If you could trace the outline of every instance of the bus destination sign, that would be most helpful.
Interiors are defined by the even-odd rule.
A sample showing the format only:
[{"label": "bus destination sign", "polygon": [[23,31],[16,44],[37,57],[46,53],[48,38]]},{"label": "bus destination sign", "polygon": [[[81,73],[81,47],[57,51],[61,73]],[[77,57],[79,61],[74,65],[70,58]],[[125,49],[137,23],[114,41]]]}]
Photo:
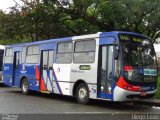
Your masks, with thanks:
[{"label": "bus destination sign", "polygon": [[126,41],[130,42],[141,43],[143,39],[142,37],[132,35],[124,34],[119,34],[119,38],[121,42],[128,42]]}]

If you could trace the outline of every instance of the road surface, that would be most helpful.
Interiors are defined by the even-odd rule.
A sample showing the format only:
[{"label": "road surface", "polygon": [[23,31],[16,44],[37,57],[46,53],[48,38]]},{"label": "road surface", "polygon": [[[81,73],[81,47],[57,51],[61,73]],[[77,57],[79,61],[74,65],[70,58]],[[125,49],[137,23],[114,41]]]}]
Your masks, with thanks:
[{"label": "road surface", "polygon": [[[16,88],[5,87],[1,86],[0,89],[0,112],[2,115],[9,114],[31,114],[33,115],[28,115],[28,117],[35,116],[38,114],[38,116],[42,116],[40,118],[46,117],[52,118],[53,113],[55,116],[64,118],[66,120],[70,118],[70,117],[74,119],[73,115],[79,116],[76,118],[82,118],[86,119],[86,117],[93,116],[92,120],[94,120],[102,118],[102,119],[106,118],[106,114],[108,119],[113,117],[114,115],[116,116],[115,120],[120,118],[125,120],[129,118],[133,119],[137,119],[135,115],[143,114],[141,115],[155,114],[155,115],[159,114],[158,116],[160,119],[160,108],[158,107],[152,107],[144,105],[136,104],[137,105],[129,104],[118,104],[111,102],[105,101],[91,100],[91,103],[88,105],[84,105],[77,103],[76,99],[72,97],[58,95],[52,94],[44,94],[36,92],[33,92],[29,95],[22,95],[20,89]],[[43,114],[51,114],[49,115],[43,116],[45,115]]]}]

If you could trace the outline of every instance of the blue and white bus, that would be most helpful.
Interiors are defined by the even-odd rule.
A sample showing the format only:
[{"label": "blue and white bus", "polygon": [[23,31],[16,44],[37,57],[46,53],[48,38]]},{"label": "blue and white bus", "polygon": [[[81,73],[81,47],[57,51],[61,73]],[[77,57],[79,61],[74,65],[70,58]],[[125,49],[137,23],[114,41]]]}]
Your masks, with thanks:
[{"label": "blue and white bus", "polygon": [[6,46],[5,50],[3,70],[3,83],[9,86],[13,86],[20,87],[23,94],[28,94],[32,90],[52,93],[71,96],[75,96],[79,102],[84,104],[88,103],[89,99],[100,99],[114,101],[128,101],[141,98],[150,98],[154,96],[156,92],[157,88],[157,64],[156,60],[155,51],[152,43],[150,38],[144,36],[139,34],[128,32],[115,31],[111,32],[101,32],[94,34],[70,37],[63,38],[53,39],[42,41],[20,44],[10,45]]}]

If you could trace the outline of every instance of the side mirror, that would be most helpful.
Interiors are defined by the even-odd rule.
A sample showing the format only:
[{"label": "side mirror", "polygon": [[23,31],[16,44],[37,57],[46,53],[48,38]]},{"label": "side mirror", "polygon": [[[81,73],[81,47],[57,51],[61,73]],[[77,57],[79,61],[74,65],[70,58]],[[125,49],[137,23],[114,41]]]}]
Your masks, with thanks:
[{"label": "side mirror", "polygon": [[117,60],[118,60],[119,54],[119,50],[118,46],[114,46],[114,59]]}]

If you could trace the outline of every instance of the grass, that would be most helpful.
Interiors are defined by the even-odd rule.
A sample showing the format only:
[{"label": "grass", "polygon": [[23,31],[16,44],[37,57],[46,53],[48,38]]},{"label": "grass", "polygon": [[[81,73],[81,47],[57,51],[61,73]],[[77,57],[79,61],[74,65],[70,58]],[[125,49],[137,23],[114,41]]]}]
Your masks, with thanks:
[{"label": "grass", "polygon": [[158,77],[158,83],[157,81],[158,85],[157,84],[158,89],[155,97],[155,99],[160,99],[160,77]]}]

